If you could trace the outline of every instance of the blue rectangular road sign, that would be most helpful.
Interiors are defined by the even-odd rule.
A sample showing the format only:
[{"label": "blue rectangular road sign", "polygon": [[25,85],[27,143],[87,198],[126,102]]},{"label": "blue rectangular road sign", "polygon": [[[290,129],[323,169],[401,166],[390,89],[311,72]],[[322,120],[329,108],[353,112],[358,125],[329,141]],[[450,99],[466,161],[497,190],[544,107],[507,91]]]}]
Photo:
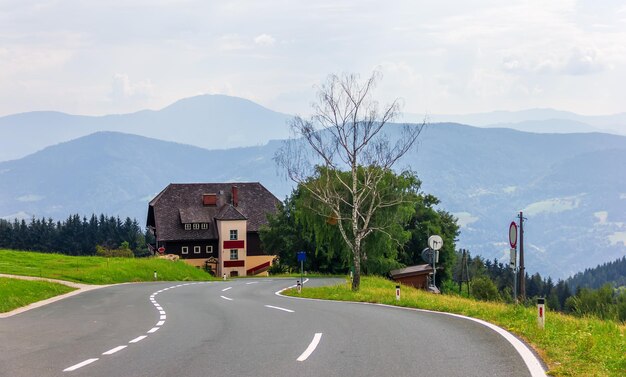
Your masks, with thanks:
[{"label": "blue rectangular road sign", "polygon": [[305,251],[299,251],[301,252],[297,252],[297,260],[298,262],[302,262],[306,260],[306,255]]}]

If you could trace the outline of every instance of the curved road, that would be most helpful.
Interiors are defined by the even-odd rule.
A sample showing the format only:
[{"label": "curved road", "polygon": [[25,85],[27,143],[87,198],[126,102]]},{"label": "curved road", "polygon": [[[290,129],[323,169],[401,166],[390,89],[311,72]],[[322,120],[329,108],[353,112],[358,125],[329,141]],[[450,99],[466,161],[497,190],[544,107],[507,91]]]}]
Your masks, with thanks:
[{"label": "curved road", "polygon": [[[167,282],[118,285],[83,293],[0,321],[0,376],[121,376],[372,376],[531,376],[529,369],[512,345],[494,331],[473,321],[440,314],[369,305],[293,299],[274,294],[294,280],[242,279],[228,282],[190,283]],[[333,283],[330,279],[310,280],[307,286]]]}]

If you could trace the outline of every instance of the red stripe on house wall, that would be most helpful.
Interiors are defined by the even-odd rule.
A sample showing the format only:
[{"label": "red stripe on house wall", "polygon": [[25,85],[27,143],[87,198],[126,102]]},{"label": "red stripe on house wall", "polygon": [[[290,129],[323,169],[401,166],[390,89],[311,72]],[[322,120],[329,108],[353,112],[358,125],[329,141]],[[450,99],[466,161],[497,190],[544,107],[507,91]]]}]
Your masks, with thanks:
[{"label": "red stripe on house wall", "polygon": [[245,241],[243,240],[234,240],[230,241],[224,241],[223,248],[226,249],[241,249],[245,247]]},{"label": "red stripe on house wall", "polygon": [[224,261],[224,267],[244,267],[245,265],[245,261],[241,260],[236,260],[238,261]]}]

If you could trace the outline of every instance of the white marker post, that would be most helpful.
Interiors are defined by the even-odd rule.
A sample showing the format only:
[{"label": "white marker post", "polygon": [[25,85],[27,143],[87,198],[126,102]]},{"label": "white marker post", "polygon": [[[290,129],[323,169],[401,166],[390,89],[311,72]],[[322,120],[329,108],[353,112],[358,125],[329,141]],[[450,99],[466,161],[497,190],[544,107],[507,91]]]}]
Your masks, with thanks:
[{"label": "white marker post", "polygon": [[396,300],[399,301],[400,299],[400,285],[396,285]]},{"label": "white marker post", "polygon": [[226,281],[226,273],[224,273],[223,276],[223,280]]},{"label": "white marker post", "polygon": [[299,280],[297,282],[297,289],[298,293],[301,293],[302,287],[302,286]]},{"label": "white marker post", "polygon": [[537,300],[538,320],[538,324],[539,328],[544,329],[545,325],[545,298],[538,298]]},{"label": "white marker post", "polygon": [[154,270],[154,279],[156,282],[157,278],[157,272],[158,271]]}]

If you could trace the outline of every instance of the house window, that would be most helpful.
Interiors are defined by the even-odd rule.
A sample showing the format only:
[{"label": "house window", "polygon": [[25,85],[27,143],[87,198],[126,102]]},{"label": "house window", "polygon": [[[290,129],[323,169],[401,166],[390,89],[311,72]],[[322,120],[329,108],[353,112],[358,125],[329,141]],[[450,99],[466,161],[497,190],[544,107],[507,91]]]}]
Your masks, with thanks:
[{"label": "house window", "polygon": [[238,260],[238,249],[231,249],[230,252],[230,260]]},{"label": "house window", "polygon": [[231,277],[238,277],[239,275],[238,276],[238,271],[231,271],[230,274]]},{"label": "house window", "polygon": [[230,230],[230,240],[237,240],[238,238],[238,231],[236,230]]},{"label": "house window", "polygon": [[208,223],[202,223],[201,225],[201,229],[208,229]]},{"label": "house window", "polygon": [[185,230],[191,230],[191,224],[184,224]]},{"label": "house window", "polygon": [[196,223],[193,224],[193,229],[196,230],[198,230],[200,228],[200,224]]},{"label": "house window", "polygon": [[188,254],[188,248],[187,246],[183,246],[181,250],[181,253],[184,254]]},{"label": "house window", "polygon": [[194,254],[199,254],[201,251],[201,247],[199,246],[194,246]]},{"label": "house window", "polygon": [[213,250],[212,246],[206,246],[206,253],[209,254],[213,252]]}]

